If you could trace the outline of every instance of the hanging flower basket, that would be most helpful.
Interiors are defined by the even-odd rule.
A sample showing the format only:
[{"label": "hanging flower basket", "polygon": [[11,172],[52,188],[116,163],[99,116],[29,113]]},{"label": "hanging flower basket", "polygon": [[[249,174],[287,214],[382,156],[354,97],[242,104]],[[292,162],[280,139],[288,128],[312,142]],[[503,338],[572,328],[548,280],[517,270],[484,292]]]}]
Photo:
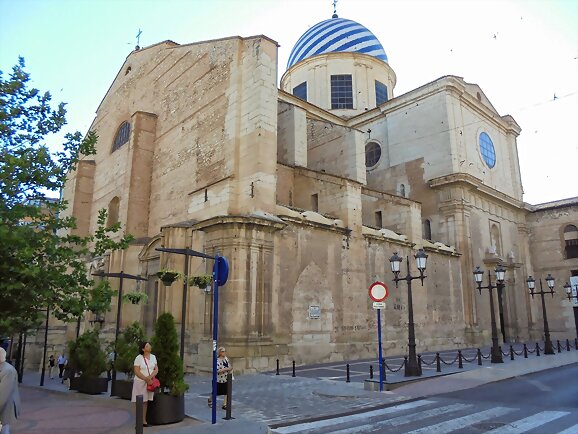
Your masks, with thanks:
[{"label": "hanging flower basket", "polygon": [[133,304],[146,303],[148,299],[148,295],[146,293],[142,292],[132,292],[124,295],[123,294],[123,299],[127,301],[129,301]]},{"label": "hanging flower basket", "polygon": [[205,275],[193,276],[189,279],[189,285],[199,287],[200,289],[204,289],[211,284],[212,284],[212,275],[206,274]]},{"label": "hanging flower basket", "polygon": [[174,270],[162,270],[158,272],[157,273],[157,277],[158,276],[165,286],[169,286],[173,283],[181,276],[180,273]]}]

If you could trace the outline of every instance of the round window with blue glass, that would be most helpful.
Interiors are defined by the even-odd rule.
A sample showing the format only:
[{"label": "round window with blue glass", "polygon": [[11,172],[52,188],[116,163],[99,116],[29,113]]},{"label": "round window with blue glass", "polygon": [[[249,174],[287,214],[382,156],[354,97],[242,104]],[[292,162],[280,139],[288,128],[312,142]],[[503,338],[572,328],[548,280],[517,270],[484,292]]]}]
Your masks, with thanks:
[{"label": "round window with blue glass", "polygon": [[489,168],[494,168],[496,161],[496,155],[494,146],[492,141],[487,133],[482,132],[479,137],[479,141],[480,151],[484,160],[486,164]]}]

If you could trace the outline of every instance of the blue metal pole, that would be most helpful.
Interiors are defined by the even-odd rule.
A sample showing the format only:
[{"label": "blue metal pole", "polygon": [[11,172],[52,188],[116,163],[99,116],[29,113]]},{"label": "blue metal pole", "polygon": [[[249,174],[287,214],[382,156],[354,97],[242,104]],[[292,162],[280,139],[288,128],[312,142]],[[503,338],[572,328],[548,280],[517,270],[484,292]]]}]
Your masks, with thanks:
[{"label": "blue metal pole", "polygon": [[382,350],[381,327],[381,321],[380,310],[382,309],[377,309],[378,332],[379,364],[379,374],[380,392],[383,392],[383,365]]},{"label": "blue metal pole", "polygon": [[212,390],[212,424],[216,424],[217,400],[217,350],[218,328],[218,288],[219,284],[218,279],[219,272],[218,268],[219,260],[218,261],[219,255],[216,255],[213,271],[214,292],[213,309],[213,355]]}]

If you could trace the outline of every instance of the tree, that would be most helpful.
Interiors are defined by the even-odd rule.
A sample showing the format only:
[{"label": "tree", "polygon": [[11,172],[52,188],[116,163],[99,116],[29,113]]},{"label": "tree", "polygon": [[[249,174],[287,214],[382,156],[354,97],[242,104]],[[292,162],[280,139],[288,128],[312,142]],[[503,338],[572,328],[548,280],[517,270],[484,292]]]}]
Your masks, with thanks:
[{"label": "tree", "polygon": [[94,235],[83,237],[71,234],[76,225],[73,217],[62,217],[61,213],[67,209],[67,201],[56,199],[64,185],[68,174],[75,169],[81,157],[96,154],[97,135],[90,131],[83,137],[80,132],[67,133],[61,150],[52,152],[46,143],[46,139],[59,132],[66,123],[65,103],[61,103],[54,109],[51,104],[51,95],[29,87],[30,75],[25,71],[24,58],[20,58],[7,79],[0,70],[0,304],[2,311],[0,318],[0,335],[25,330],[37,322],[49,305],[56,317],[66,321],[80,316],[86,310],[100,312],[110,309],[110,298],[114,293],[106,283],[96,284],[87,272],[86,263],[91,257],[103,255],[106,251],[126,248],[133,237],[125,234],[118,242],[110,238],[121,229],[119,224],[106,228],[106,210],[100,210],[98,217],[98,229]]},{"label": "tree", "polygon": [[158,318],[156,322],[154,336],[152,339],[152,347],[159,366],[159,372],[157,376],[164,391],[168,388],[173,396],[178,396],[183,394],[188,389],[188,385],[184,381],[184,375],[183,362],[179,355],[179,347],[176,328],[172,314],[168,313],[163,313]]}]

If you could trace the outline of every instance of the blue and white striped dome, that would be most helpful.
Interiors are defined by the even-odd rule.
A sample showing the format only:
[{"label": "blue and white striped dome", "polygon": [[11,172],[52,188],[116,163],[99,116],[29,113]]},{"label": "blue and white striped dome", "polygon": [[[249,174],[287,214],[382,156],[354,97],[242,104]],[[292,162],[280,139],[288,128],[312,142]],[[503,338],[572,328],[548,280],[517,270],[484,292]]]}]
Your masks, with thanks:
[{"label": "blue and white striped dome", "polygon": [[381,44],[374,34],[357,22],[341,18],[335,17],[321,22],[313,26],[304,33],[299,39],[295,45],[289,57],[287,68],[288,69],[295,64],[305,59],[316,55],[337,52],[355,52],[367,54],[386,62],[387,62],[387,56]]}]

